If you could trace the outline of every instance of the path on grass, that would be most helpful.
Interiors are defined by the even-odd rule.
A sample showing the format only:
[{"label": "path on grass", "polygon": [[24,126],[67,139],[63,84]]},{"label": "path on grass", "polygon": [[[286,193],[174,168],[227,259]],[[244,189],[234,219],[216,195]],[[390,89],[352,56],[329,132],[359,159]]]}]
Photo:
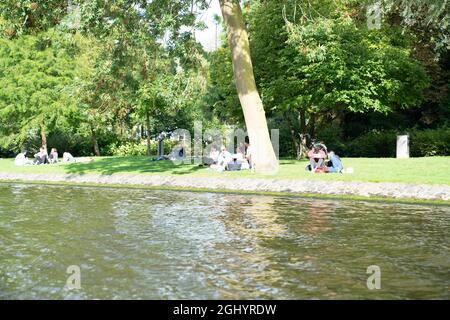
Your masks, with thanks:
[{"label": "path on grass", "polygon": [[20,173],[0,173],[0,181],[25,181],[83,183],[106,184],[143,186],[187,188],[194,189],[203,189],[268,192],[282,192],[300,194],[319,194],[345,196],[378,197],[450,201],[450,186],[445,185],[390,183],[334,181],[327,181],[288,179],[232,178],[210,177],[166,176],[131,174],[116,174],[112,175],[90,174],[42,174]]}]

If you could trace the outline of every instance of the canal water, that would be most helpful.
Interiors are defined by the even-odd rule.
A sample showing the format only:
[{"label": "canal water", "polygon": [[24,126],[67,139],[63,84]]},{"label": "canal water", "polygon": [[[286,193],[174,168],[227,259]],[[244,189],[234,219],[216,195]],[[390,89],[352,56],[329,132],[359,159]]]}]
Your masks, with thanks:
[{"label": "canal water", "polygon": [[416,299],[449,299],[450,240],[450,207],[391,203],[312,199],[285,197],[127,189],[9,184],[0,184],[0,299]]}]

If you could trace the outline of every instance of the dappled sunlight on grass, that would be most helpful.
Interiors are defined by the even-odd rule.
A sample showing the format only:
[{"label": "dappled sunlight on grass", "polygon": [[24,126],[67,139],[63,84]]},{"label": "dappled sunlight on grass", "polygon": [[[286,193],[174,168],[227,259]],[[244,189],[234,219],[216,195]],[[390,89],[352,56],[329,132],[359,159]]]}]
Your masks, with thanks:
[{"label": "dappled sunlight on grass", "polygon": [[129,173],[137,174],[140,173],[175,174],[190,174],[202,168],[194,165],[179,164],[175,164],[171,161],[152,161],[152,159],[148,157],[103,157],[99,158],[95,158],[93,161],[85,163],[76,163],[65,165],[65,172],[73,174],[79,174],[92,172],[104,174]]}]

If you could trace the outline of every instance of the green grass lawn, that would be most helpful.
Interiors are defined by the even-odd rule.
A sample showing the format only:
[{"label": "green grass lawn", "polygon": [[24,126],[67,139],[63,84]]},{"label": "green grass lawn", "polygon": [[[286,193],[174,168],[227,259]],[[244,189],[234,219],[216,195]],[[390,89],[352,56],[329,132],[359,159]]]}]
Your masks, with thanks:
[{"label": "green grass lawn", "polygon": [[229,178],[254,177],[272,179],[297,179],[343,181],[382,182],[424,183],[433,184],[445,184],[450,185],[450,157],[436,157],[401,159],[389,158],[343,158],[344,167],[354,167],[354,174],[313,174],[304,170],[307,161],[282,160],[279,172],[273,175],[266,175],[254,173],[247,171],[225,172],[219,173],[206,168],[188,164],[176,165],[169,161],[152,161],[147,157],[99,157],[88,163],[61,164],[19,167],[15,166],[12,159],[0,159],[0,172],[35,173],[56,173],[79,174],[91,173],[110,174],[144,174],[198,176],[212,176]]}]

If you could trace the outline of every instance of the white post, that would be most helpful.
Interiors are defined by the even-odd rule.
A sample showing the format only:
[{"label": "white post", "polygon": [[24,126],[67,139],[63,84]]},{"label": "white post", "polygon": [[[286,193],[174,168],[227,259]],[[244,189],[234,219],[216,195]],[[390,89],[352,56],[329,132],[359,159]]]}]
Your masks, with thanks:
[{"label": "white post", "polygon": [[399,135],[398,137],[397,135],[397,140],[396,157],[399,158],[409,158],[409,135]]}]

